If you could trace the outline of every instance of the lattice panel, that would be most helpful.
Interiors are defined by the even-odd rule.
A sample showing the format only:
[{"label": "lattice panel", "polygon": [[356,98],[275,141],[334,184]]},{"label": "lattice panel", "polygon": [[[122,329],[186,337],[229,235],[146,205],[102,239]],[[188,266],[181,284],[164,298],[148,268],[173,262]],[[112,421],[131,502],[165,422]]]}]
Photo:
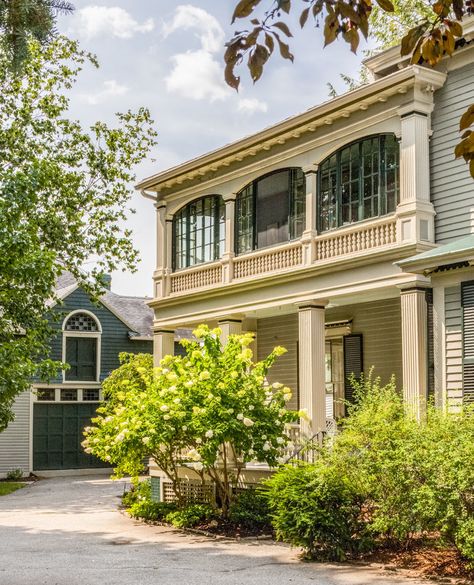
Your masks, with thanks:
[{"label": "lattice panel", "polygon": [[76,313],[69,318],[67,322],[65,327],[66,331],[89,332],[98,332],[98,327],[96,322],[90,315],[83,313]]},{"label": "lattice panel", "polygon": [[[210,503],[213,498],[213,486],[210,484],[201,484],[200,482],[191,480],[181,480],[180,485],[184,498],[187,503]],[[162,483],[163,495],[163,502],[172,502],[176,501],[176,497],[173,491],[171,482],[164,479]]]}]

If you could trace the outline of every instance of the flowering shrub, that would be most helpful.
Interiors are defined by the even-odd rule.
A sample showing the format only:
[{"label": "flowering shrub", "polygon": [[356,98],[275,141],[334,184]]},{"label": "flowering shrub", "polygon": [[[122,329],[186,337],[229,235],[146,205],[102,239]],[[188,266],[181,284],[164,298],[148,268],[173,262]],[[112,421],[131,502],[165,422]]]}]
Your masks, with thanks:
[{"label": "flowering shrub", "polygon": [[211,479],[215,484],[219,504],[226,516],[241,471],[247,462],[257,460],[276,467],[281,461],[282,451],[289,441],[288,425],[298,420],[301,413],[287,410],[286,404],[291,398],[291,390],[278,383],[268,386],[265,381],[268,370],[285,349],[278,347],[263,361],[254,364],[252,351],[249,347],[253,340],[252,334],[230,335],[225,346],[220,343],[220,330],[201,326],[193,332],[197,341],[183,340],[186,356],[166,356],[157,368],[153,368],[151,355],[121,355],[122,366],[110,375],[103,385],[105,401],[98,410],[98,417],[93,420],[94,426],[85,429],[85,450],[114,465],[117,478],[126,473],[136,477],[141,470],[144,457],[151,455],[159,466],[170,478],[179,503],[184,503],[178,475],[179,466],[187,465],[203,478]]}]

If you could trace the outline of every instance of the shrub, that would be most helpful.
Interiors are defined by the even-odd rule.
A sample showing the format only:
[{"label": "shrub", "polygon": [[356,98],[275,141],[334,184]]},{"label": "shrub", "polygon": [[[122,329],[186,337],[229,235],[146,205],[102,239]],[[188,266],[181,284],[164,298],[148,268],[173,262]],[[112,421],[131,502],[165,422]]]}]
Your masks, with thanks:
[{"label": "shrub", "polygon": [[361,519],[363,499],[348,478],[336,468],[318,460],[314,465],[302,464],[294,467],[288,466],[281,469],[267,482],[272,521],[278,537],[294,545],[304,547],[311,556],[323,560],[343,560],[350,554],[366,547],[369,542],[364,525]]},{"label": "shrub", "polygon": [[187,528],[195,526],[212,519],[216,513],[214,509],[210,506],[205,504],[193,504],[184,508],[168,513],[166,517],[166,521],[179,528]]},{"label": "shrub", "polygon": [[131,505],[140,501],[147,500],[151,502],[151,483],[149,478],[141,481],[137,480],[132,482],[131,490],[125,493],[122,498],[122,502],[125,507],[130,507]]},{"label": "shrub", "polygon": [[256,489],[252,488],[244,490],[238,494],[235,500],[231,505],[229,512],[229,520],[245,529],[265,531],[271,532],[272,528],[267,494],[260,488]]},{"label": "shrub", "polygon": [[19,468],[17,468],[11,470],[7,472],[6,477],[8,480],[17,481],[23,478],[23,470]]},{"label": "shrub", "polygon": [[149,521],[167,521],[167,516],[176,510],[176,504],[165,502],[154,502],[148,499],[144,499],[135,502],[126,510],[132,517]]}]

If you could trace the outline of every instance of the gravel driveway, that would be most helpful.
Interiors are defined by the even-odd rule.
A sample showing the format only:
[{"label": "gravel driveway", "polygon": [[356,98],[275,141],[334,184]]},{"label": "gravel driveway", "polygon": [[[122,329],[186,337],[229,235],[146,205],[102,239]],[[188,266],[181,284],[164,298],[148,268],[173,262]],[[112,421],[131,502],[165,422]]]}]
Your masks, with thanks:
[{"label": "gravel driveway", "polygon": [[297,552],[284,545],[265,542],[239,542],[211,539],[181,533],[173,529],[138,524],[116,510],[125,484],[93,476],[44,480],[0,499],[0,585],[205,585],[209,584],[230,585],[382,585],[387,584],[414,585],[415,581],[390,576],[374,569],[302,563],[297,560]]}]

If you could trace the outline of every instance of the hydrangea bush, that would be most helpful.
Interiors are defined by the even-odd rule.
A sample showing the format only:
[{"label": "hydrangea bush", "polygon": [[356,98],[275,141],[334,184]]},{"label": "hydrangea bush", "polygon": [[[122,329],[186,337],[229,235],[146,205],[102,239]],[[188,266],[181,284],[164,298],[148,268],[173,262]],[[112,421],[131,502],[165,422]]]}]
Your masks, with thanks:
[{"label": "hydrangea bush", "polygon": [[211,330],[206,326],[200,326],[193,332],[195,340],[183,340],[186,356],[166,356],[157,368],[153,367],[152,356],[121,354],[122,366],[110,375],[103,385],[105,401],[98,410],[98,415],[93,421],[93,426],[86,429],[83,445],[86,451],[114,465],[116,478],[128,473],[133,476],[140,474],[145,456],[152,456],[158,465],[171,479],[178,502],[184,503],[177,470],[183,465],[193,468],[203,480],[207,478],[215,484],[218,502],[226,516],[240,475],[246,463],[257,460],[274,467],[283,462],[282,455],[290,440],[288,429],[304,413],[288,410],[286,405],[291,398],[291,390],[279,383],[266,384],[266,375],[276,359],[287,350],[277,346],[265,360],[254,363],[251,346],[253,334],[230,335],[225,346],[221,345],[219,328]]}]

